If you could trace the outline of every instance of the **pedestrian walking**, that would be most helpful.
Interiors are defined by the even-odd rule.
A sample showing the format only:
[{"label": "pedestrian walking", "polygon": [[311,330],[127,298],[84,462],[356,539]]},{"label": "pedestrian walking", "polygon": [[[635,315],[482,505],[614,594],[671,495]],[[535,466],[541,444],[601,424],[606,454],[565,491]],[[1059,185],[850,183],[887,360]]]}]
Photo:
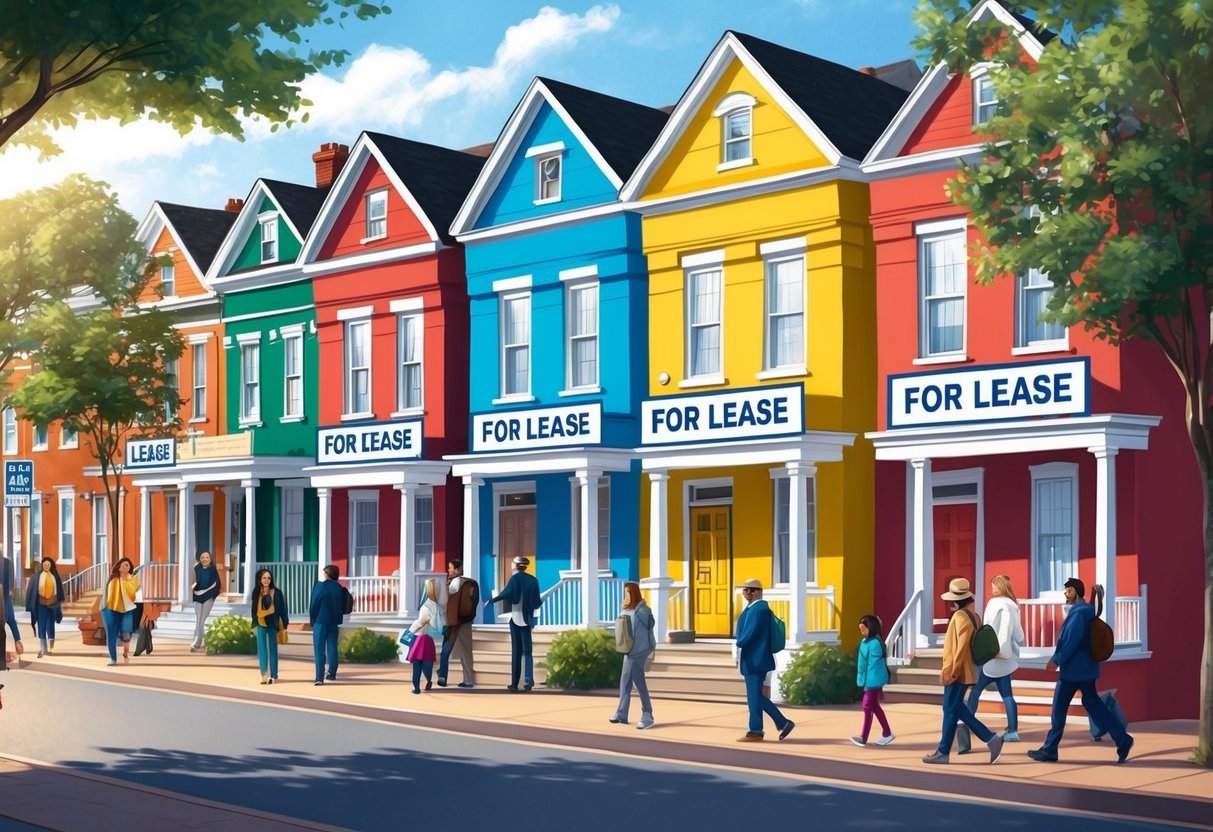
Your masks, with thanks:
[{"label": "pedestrian walking", "polygon": [[54,559],[45,556],[41,561],[39,571],[31,575],[26,588],[25,601],[26,609],[30,612],[31,624],[39,641],[38,659],[53,651],[55,640],[55,627],[62,619],[62,604],[64,600],[63,583],[57,571]]},{"label": "pedestrian walking", "polygon": [[1057,640],[1057,645],[1046,667],[1050,671],[1060,671],[1053,699],[1050,728],[1042,747],[1028,751],[1028,756],[1037,761],[1056,762],[1069,708],[1075,694],[1081,692],[1081,700],[1091,722],[1103,732],[1111,734],[1116,743],[1117,761],[1121,764],[1126,761],[1134,742],[1133,736],[1127,733],[1125,726],[1114,717],[1096,690],[1096,682],[1100,675],[1100,665],[1091,652],[1091,624],[1095,617],[1095,608],[1084,600],[1085,586],[1079,578],[1071,578],[1064,583],[1065,603],[1070,607]]},{"label": "pedestrian walking", "polygon": [[437,684],[441,687],[446,687],[451,654],[458,654],[464,679],[457,686],[463,688],[473,688],[475,684],[472,627],[479,606],[480,590],[476,580],[463,576],[462,560],[454,559],[447,564],[448,579],[445,614],[446,626],[439,664]]},{"label": "pedestrian walking", "polygon": [[140,580],[133,572],[133,562],[128,558],[122,556],[112,568],[106,588],[102,611],[109,657],[108,665],[112,666],[117,664],[117,643],[120,638],[123,644],[123,663],[129,662],[130,642],[134,626],[134,615],[138,605],[136,595],[140,588]]},{"label": "pedestrian walking", "polygon": [[[17,661],[23,650],[20,632],[12,603],[12,584],[14,580],[13,563],[7,556],[0,559],[0,617],[4,618],[0,626],[0,670],[7,670],[9,662]],[[13,652],[9,652],[7,637],[9,631],[12,635],[12,646]],[[8,631],[3,628],[7,623]]]},{"label": "pedestrian walking", "polygon": [[629,581],[624,584],[624,597],[620,619],[626,618],[632,641],[631,648],[624,656],[620,685],[620,698],[615,712],[608,722],[627,725],[632,686],[636,688],[641,701],[642,715],[636,727],[640,730],[648,729],[655,724],[652,705],[645,674],[646,663],[655,650],[654,626],[655,622],[652,612],[645,602],[638,583]]},{"label": "pedestrian walking", "polygon": [[748,602],[738,619],[736,644],[739,650],[739,667],[745,681],[749,718],[747,733],[739,738],[738,742],[760,742],[764,740],[763,714],[770,716],[779,732],[779,740],[784,740],[795,727],[795,723],[783,715],[763,690],[767,674],[775,669],[774,655],[770,648],[772,613],[766,601],[762,599],[763,587],[761,581],[751,578],[742,585],[743,598]]},{"label": "pedestrian walking", "polygon": [[542,603],[537,579],[526,571],[530,563],[529,557],[520,556],[513,559],[514,573],[500,593],[486,602],[486,607],[499,602],[505,602],[505,611],[509,613],[509,628],[511,639],[511,681],[507,689],[511,692],[518,692],[521,674],[525,690],[530,691],[534,685],[532,632],[536,622],[535,614]]},{"label": "pedestrian walking", "polygon": [[857,663],[857,686],[863,690],[862,703],[864,717],[861,734],[851,737],[851,743],[861,747],[866,746],[874,715],[880,725],[882,734],[875,744],[882,746],[890,744],[895,738],[880,703],[883,687],[890,682],[882,630],[882,622],[875,614],[862,616],[858,625],[861,638]]},{"label": "pedestrian walking", "polygon": [[[1007,718],[1007,730],[1002,734],[1005,742],[1019,742],[1017,706],[1012,691],[1012,675],[1017,668],[1021,648],[1025,642],[1020,615],[1020,610],[1009,576],[997,574],[990,583],[991,597],[986,606],[982,620],[994,629],[998,637],[999,653],[980,667],[977,681],[967,699],[967,709],[976,715],[981,693],[994,684],[1002,700]],[[970,747],[967,727],[961,726],[958,730],[958,743],[961,753],[967,753]]]},{"label": "pedestrian walking", "polygon": [[313,588],[309,606],[309,616],[312,627],[315,669],[314,685],[321,685],[326,681],[335,681],[338,668],[338,644],[339,628],[345,613],[345,596],[347,591],[339,582],[340,571],[336,565],[330,564],[322,569],[323,579],[317,582]]},{"label": "pedestrian walking", "polygon": [[205,625],[215,601],[221,590],[219,573],[209,552],[201,552],[194,567],[194,582],[192,586],[192,602],[196,618],[195,630],[190,652],[196,652],[204,648]]},{"label": "pedestrian walking", "polygon": [[957,728],[957,723],[963,721],[973,733],[988,746],[991,765],[997,761],[1002,752],[1003,738],[986,727],[965,705],[965,696],[968,688],[976,682],[977,674],[971,647],[973,637],[980,625],[977,615],[970,609],[974,601],[968,579],[956,578],[951,581],[947,592],[940,594],[942,599],[949,602],[952,610],[945,636],[941,681],[944,686],[942,736],[936,751],[923,757],[923,762],[931,764],[946,764],[950,762],[950,754]]},{"label": "pedestrian walking", "polygon": [[251,600],[252,618],[262,684],[274,684],[278,679],[278,645],[286,642],[286,629],[289,625],[288,609],[284,596],[274,583],[272,574],[268,568],[262,568],[256,573]]},{"label": "pedestrian walking", "polygon": [[412,667],[412,693],[417,694],[421,693],[420,682],[423,674],[426,680],[425,691],[432,689],[432,675],[437,653],[437,643],[442,640],[445,617],[442,607],[439,602],[438,582],[432,578],[425,581],[422,601],[416,621],[408,628],[415,636],[406,656]]}]

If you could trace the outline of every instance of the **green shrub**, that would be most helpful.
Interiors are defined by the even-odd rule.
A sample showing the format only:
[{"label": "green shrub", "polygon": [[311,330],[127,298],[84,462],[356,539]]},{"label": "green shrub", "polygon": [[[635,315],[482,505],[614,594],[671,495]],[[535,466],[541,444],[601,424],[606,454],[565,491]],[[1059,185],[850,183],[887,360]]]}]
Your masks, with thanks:
[{"label": "green shrub", "polygon": [[590,630],[572,630],[562,633],[552,642],[542,663],[547,671],[546,686],[567,689],[585,690],[618,687],[622,670],[623,654],[616,651],[614,636],[603,629]]},{"label": "green shrub", "polygon": [[396,640],[391,637],[377,634],[368,628],[362,627],[340,639],[338,647],[339,660],[343,662],[372,664],[398,660],[398,650]]},{"label": "green shrub", "polygon": [[859,700],[860,692],[856,685],[857,659],[855,655],[844,652],[841,648],[820,643],[810,643],[801,647],[781,676],[780,687],[784,700],[795,705],[847,704]]},{"label": "green shrub", "polygon": [[256,654],[256,645],[251,621],[243,616],[228,614],[210,620],[207,624],[204,637],[205,650],[208,655],[223,654]]}]

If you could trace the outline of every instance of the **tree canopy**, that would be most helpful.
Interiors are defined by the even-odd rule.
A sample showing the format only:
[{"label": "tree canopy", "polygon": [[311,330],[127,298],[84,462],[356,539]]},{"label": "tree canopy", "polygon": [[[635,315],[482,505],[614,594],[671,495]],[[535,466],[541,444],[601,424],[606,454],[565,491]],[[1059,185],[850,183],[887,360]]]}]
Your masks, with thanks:
[{"label": "tree canopy", "polygon": [[332,25],[350,17],[368,19],[391,11],[384,2],[359,0],[128,0],[110,3],[80,3],[73,0],[4,0],[0,21],[0,148],[11,139],[38,147],[46,156],[56,151],[47,129],[75,125],[80,118],[115,118],[126,123],[144,116],[170,124],[183,134],[199,126],[242,138],[242,119],[253,115],[289,125],[302,102],[298,84],[311,72],[343,61],[348,52],[336,49],[297,51],[306,30],[319,24]]}]

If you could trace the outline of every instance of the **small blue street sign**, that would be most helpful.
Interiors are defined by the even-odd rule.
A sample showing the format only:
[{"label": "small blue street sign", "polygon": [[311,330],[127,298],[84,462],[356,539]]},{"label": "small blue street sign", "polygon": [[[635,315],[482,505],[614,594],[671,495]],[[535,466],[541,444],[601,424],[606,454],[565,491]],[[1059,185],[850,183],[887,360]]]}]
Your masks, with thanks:
[{"label": "small blue street sign", "polygon": [[33,490],[33,462],[28,460],[7,460],[4,464],[4,504],[6,508],[13,507],[30,507]]}]

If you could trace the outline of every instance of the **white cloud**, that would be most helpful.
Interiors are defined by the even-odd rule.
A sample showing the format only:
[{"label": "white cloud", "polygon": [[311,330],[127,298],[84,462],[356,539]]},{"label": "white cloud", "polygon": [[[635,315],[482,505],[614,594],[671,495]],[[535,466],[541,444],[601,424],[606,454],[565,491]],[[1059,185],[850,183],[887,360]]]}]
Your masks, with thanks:
[{"label": "white cloud", "polygon": [[193,169],[193,176],[200,178],[206,178],[213,177],[219,174],[219,167],[217,163],[213,162],[207,162],[196,165]]}]

